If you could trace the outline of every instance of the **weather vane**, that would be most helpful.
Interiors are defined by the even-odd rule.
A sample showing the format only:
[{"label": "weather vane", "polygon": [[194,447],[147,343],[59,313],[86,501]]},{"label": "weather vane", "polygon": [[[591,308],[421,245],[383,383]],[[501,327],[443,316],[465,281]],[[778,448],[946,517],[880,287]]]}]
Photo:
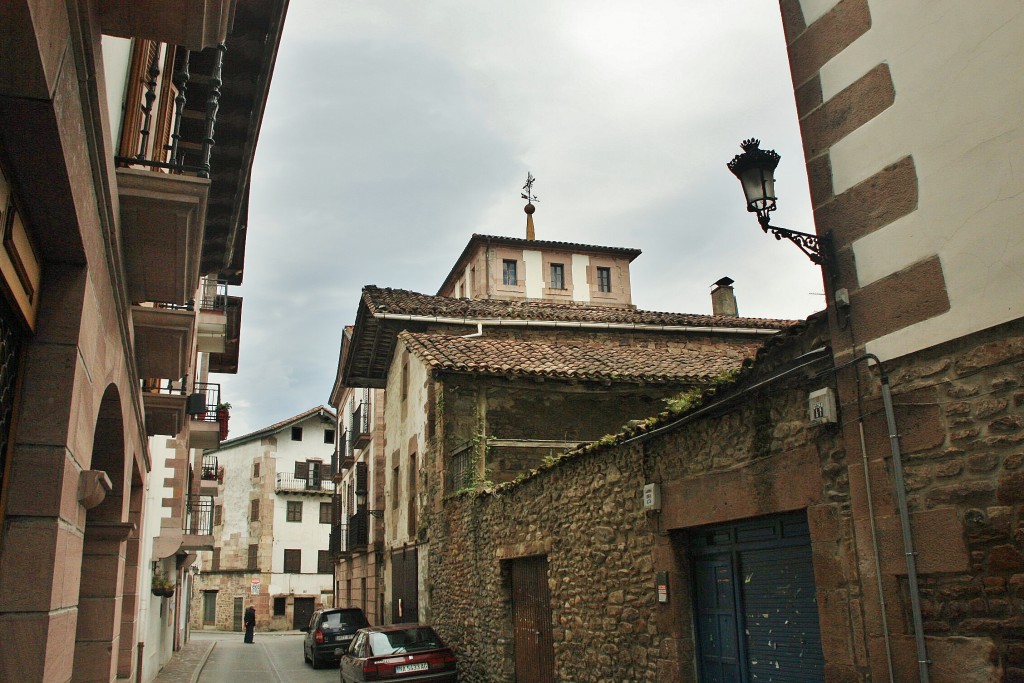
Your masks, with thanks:
[{"label": "weather vane", "polygon": [[535,178],[532,173],[528,172],[527,180],[523,188],[526,191],[520,195],[530,203],[540,201],[536,196],[532,194],[532,188]]}]

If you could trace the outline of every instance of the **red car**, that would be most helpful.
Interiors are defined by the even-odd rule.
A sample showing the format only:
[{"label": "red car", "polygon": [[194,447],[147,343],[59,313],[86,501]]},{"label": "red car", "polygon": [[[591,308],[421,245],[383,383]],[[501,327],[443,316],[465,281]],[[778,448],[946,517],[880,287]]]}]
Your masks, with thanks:
[{"label": "red car", "polygon": [[347,651],[341,656],[340,675],[341,683],[361,683],[365,681],[397,681],[403,683],[457,683],[456,657],[430,626],[425,624],[398,624],[386,626],[360,628]]}]

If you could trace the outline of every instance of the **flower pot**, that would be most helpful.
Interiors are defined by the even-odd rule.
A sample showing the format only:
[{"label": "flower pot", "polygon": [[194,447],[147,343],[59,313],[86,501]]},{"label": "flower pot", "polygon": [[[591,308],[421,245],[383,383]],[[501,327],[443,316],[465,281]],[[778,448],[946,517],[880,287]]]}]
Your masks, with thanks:
[{"label": "flower pot", "polygon": [[228,432],[229,412],[225,409],[220,409],[217,413],[217,421],[219,425],[220,435],[220,440],[222,441],[227,439]]}]

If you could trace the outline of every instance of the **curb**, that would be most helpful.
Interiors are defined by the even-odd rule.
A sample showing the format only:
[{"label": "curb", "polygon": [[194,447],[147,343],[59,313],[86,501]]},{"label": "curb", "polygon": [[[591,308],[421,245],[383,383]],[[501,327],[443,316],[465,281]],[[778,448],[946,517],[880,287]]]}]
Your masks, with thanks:
[{"label": "curb", "polygon": [[189,679],[189,683],[197,683],[204,667],[212,653],[216,645],[216,641],[213,641],[210,645],[206,652],[200,660],[192,674],[191,678]]}]

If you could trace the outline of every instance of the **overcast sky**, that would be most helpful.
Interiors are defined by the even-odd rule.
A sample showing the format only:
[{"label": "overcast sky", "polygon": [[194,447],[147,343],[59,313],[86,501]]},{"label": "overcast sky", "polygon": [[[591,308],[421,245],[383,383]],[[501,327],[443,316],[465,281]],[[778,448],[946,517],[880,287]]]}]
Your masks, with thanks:
[{"label": "overcast sky", "polygon": [[725,167],[745,137],[757,137],[782,155],[776,187],[780,202],[772,223],[810,233],[814,230],[778,3],[773,0],[643,0],[519,0],[515,3],[432,0],[291,0],[253,171],[244,284],[231,292],[244,297],[239,374],[210,377],[224,384],[224,400],[233,403],[231,435],[238,436],[328,402],[336,370],[342,327],[353,322],[361,288],[368,283],[434,294],[472,233],[526,237],[520,192],[528,171],[536,175],[536,238],[642,249],[631,268],[633,301],[640,309],[710,314],[710,284],[726,275],[734,279],[740,315],[800,319],[824,307],[820,271],[793,245],[766,237],[744,207],[740,185]]}]

